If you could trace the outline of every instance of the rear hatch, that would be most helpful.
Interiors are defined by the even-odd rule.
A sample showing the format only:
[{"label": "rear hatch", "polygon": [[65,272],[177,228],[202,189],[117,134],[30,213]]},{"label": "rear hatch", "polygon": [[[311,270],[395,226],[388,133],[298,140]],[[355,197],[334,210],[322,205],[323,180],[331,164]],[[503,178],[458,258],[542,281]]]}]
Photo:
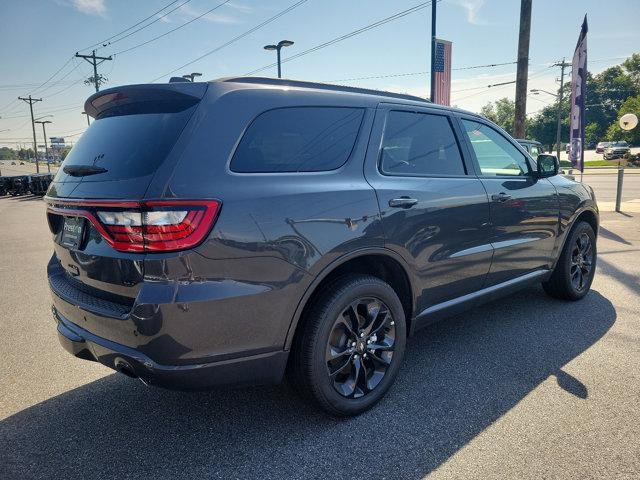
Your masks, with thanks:
[{"label": "rear hatch", "polygon": [[129,86],[106,90],[90,97],[85,104],[85,111],[95,119],[67,156],[47,193],[47,218],[54,242],[55,254],[49,266],[49,278],[53,291],[66,300],[89,310],[113,316],[121,316],[132,306],[142,282],[145,253],[150,250],[165,251],[180,249],[187,239],[193,240],[198,220],[216,214],[207,203],[183,206],[179,202],[145,201],[145,194],[152,183],[165,184],[178,160],[189,133],[190,120],[207,88],[207,83]]}]

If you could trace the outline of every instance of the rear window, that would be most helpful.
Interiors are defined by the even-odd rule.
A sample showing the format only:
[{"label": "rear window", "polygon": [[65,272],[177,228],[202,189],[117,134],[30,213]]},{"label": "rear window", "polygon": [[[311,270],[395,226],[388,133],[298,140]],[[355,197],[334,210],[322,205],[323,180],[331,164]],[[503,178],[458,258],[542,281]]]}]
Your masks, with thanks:
[{"label": "rear window", "polygon": [[364,113],[364,109],[356,108],[324,107],[293,107],[271,110],[263,113],[256,118],[248,128],[236,150],[230,166],[232,171],[243,173],[295,172],[308,172],[334,170],[346,163],[354,146]]},{"label": "rear window", "polygon": [[[192,107],[180,112],[168,113],[153,113],[112,116],[95,120],[74,146],[66,158],[58,175],[65,175],[67,181],[77,180],[90,181],[100,181],[119,180],[145,176],[152,174],[168,155],[191,115],[196,107]],[[86,165],[106,168],[106,172],[83,177],[66,176],[63,172],[63,167],[72,165]]]}]

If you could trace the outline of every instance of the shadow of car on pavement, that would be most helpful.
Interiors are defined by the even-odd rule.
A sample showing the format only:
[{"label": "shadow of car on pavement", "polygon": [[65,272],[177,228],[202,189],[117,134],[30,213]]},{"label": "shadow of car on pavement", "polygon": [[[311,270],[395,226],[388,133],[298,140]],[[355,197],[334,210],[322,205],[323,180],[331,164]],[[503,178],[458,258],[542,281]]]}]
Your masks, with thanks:
[{"label": "shadow of car on pavement", "polygon": [[562,367],[599,340],[614,323],[617,315],[612,304],[595,290],[580,302],[570,303],[549,299],[538,286],[428,327],[409,340],[405,364],[394,387],[376,408],[356,418],[344,420],[329,419],[303,403],[285,387],[227,388],[209,392],[186,393],[150,388],[116,373],[26,409],[0,422],[0,461],[5,478],[79,478],[94,477],[143,478],[311,478],[365,477],[420,478],[432,471],[508,411],[547,378],[555,375],[558,387],[578,398],[588,398],[588,385],[562,371]]}]

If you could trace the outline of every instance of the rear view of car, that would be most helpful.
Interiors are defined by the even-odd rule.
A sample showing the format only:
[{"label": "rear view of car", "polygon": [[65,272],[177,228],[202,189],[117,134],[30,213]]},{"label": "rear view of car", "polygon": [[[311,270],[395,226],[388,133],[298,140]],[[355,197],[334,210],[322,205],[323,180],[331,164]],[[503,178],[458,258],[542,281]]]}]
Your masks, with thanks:
[{"label": "rear view of car", "polygon": [[[186,130],[206,89],[206,84],[158,85],[134,86],[94,95],[86,103],[85,110],[96,119],[67,157],[47,192],[47,216],[55,247],[47,270],[54,301],[53,310],[60,338],[66,349],[79,357],[98,361],[129,375],[161,379],[171,375],[185,347],[170,341],[164,330],[172,314],[161,306],[167,303],[174,307],[176,292],[173,284],[163,280],[179,265],[187,266],[193,261],[184,253],[201,242],[209,232],[220,210],[221,202],[212,198],[178,198],[160,193],[180,156],[181,138],[189,136]],[[169,363],[165,373],[156,361]],[[154,252],[156,259],[145,261],[148,252]]]}]

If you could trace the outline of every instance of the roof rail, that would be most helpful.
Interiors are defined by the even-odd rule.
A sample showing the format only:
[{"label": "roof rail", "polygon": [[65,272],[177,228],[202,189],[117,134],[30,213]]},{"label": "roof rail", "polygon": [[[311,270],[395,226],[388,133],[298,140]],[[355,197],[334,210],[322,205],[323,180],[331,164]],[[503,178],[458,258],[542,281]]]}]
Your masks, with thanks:
[{"label": "roof rail", "polygon": [[214,81],[243,83],[297,87],[342,92],[356,93],[380,96],[396,98],[415,101],[430,103],[430,101],[424,98],[412,95],[378,90],[346,86],[324,83],[265,77],[225,77]]}]

